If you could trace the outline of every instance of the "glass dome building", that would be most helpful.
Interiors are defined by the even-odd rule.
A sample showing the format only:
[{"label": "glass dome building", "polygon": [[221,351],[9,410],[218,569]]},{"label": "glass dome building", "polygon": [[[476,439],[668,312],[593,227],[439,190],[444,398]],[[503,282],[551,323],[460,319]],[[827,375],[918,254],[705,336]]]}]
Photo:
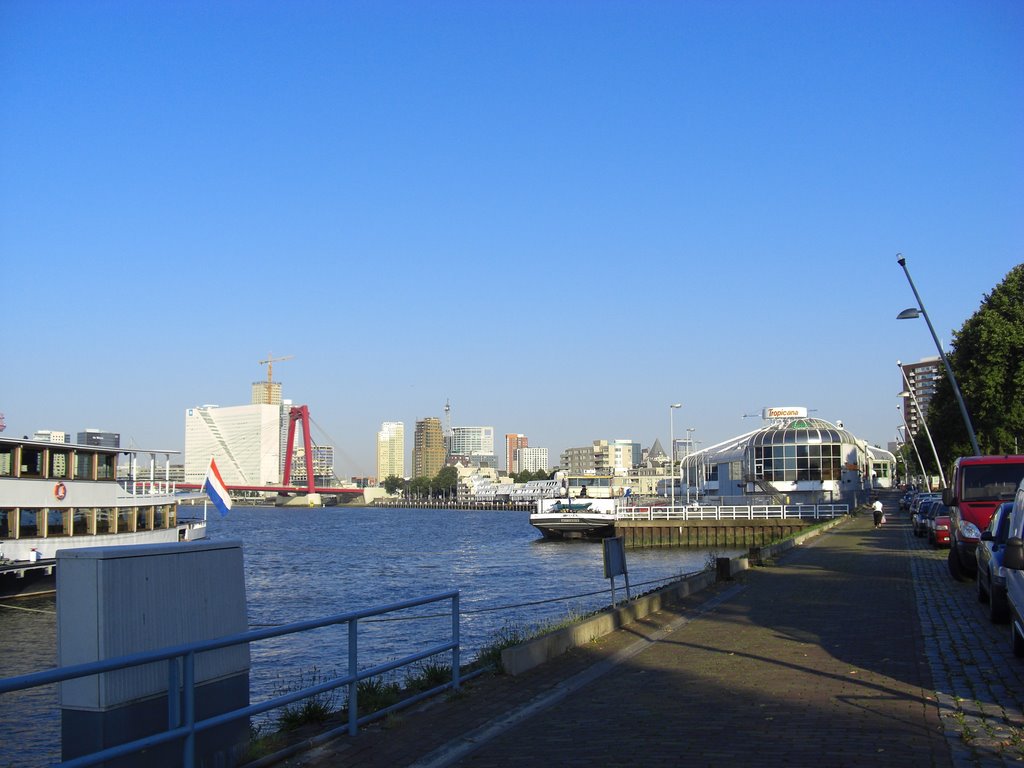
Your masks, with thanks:
[{"label": "glass dome building", "polygon": [[852,501],[862,492],[890,486],[896,458],[887,451],[867,444],[842,427],[821,419],[799,416],[794,418],[777,419],[761,428],[693,453],[683,459],[680,473],[688,488],[701,497],[718,497],[721,503],[749,503],[751,496],[772,497],[779,503],[808,503]]}]

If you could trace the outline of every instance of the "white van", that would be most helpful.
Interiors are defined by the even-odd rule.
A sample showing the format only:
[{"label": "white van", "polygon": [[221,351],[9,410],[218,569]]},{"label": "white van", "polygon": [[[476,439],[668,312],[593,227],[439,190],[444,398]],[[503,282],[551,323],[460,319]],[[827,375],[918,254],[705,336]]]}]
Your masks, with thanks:
[{"label": "white van", "polygon": [[1006,572],[1007,592],[1010,615],[1011,645],[1014,655],[1024,657],[1024,480],[1022,480],[1015,494],[1008,536],[1003,556],[1003,566]]}]

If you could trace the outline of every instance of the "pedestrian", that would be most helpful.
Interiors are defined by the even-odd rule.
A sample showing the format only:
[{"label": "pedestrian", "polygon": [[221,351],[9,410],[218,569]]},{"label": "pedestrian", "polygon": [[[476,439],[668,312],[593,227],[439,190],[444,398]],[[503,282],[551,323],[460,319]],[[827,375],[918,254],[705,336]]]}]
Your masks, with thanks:
[{"label": "pedestrian", "polygon": [[881,501],[876,498],[872,505],[874,528],[879,528],[882,523],[883,515],[883,505]]}]

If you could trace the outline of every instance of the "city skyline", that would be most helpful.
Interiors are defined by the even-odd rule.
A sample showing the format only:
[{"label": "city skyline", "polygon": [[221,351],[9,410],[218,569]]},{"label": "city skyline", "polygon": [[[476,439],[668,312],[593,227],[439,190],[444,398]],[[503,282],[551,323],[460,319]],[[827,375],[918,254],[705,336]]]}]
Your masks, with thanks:
[{"label": "city skyline", "polygon": [[745,415],[773,405],[801,405],[883,447],[901,424],[892,366],[936,354],[925,322],[895,320],[916,301],[895,258],[902,252],[944,346],[1024,253],[1024,48],[1024,4],[1002,0],[982,4],[753,2],[656,4],[414,3],[276,5],[140,4],[115,1],[103,4],[0,4],[0,154],[0,243],[12,330],[4,339],[0,406],[10,435],[91,425],[121,433],[123,445],[183,450],[182,412],[208,403],[243,404],[271,358],[287,399],[310,405],[343,475],[374,475],[374,437],[382,421],[442,417],[449,398],[458,424],[487,424],[558,453],[599,439],[668,443],[672,402],[675,432],[708,444],[757,426]]}]

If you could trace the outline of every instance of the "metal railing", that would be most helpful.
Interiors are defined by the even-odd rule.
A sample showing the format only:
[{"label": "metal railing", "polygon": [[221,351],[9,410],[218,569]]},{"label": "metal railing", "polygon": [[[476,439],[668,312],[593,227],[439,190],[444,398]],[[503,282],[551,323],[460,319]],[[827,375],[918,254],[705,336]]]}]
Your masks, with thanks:
[{"label": "metal railing", "polygon": [[649,506],[621,507],[616,510],[616,520],[718,520],[827,519],[849,514],[849,504],[797,504],[793,505],[708,506],[695,505],[685,506]]},{"label": "metal railing", "polygon": [[[264,629],[252,630],[215,639],[195,642],[98,661],[58,668],[0,680],[0,694],[32,688],[156,662],[167,661],[167,730],[63,762],[65,768],[94,765],[178,740],[182,741],[182,767],[191,768],[195,765],[196,735],[221,725],[276,709],[306,698],[348,686],[348,724],[342,729],[355,736],[359,726],[447,689],[459,690],[460,679],[459,591],[452,591],[392,604]],[[340,624],[348,624],[348,669],[346,675],[329,679],[264,701],[201,720],[196,720],[195,661],[197,654]],[[359,671],[358,666],[358,620],[444,601],[451,602],[451,640],[409,655]],[[449,651],[452,655],[452,679],[366,716],[358,717],[357,683]]]}]

